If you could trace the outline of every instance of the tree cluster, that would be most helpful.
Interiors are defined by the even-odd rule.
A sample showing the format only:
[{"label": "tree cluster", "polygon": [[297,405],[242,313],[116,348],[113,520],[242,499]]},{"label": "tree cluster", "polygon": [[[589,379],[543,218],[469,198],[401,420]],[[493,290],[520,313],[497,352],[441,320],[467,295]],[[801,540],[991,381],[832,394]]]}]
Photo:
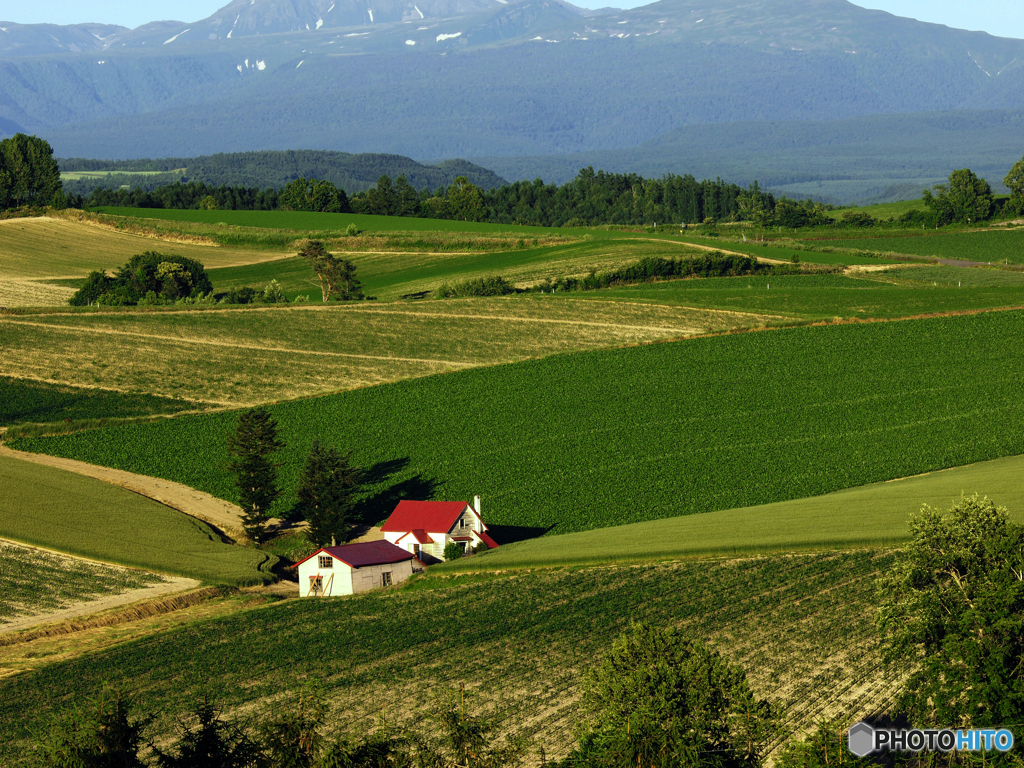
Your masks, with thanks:
[{"label": "tree cluster", "polygon": [[84,284],[68,301],[73,306],[87,306],[92,305],[121,306],[199,298],[212,294],[212,286],[203,265],[196,261],[179,255],[148,251],[134,256],[111,277],[97,270],[89,274]]},{"label": "tree cluster", "polygon": [[[279,436],[278,423],[265,408],[252,408],[241,413],[234,433],[229,436],[227,444],[229,459],[227,466],[234,476],[240,505],[243,511],[243,527],[248,537],[258,543],[265,541],[273,506],[281,494],[277,471],[280,464],[272,457],[286,446]],[[348,541],[351,531],[351,515],[363,474],[361,469],[351,464],[351,452],[342,454],[334,447],[323,446],[315,440],[300,475],[297,491],[299,515],[309,523],[308,538],[318,546]]]},{"label": "tree cluster", "polygon": [[101,188],[94,189],[87,197],[77,201],[78,207],[97,207],[104,206],[161,209],[191,209],[212,208],[226,210],[278,210],[280,201],[280,193],[276,190],[242,186],[212,186],[196,180],[162,185],[151,191],[136,187],[128,189],[119,188],[115,189]]},{"label": "tree cluster", "polygon": [[58,165],[52,156],[52,149],[46,140],[18,133],[12,137],[0,141],[0,210],[29,206],[36,207],[52,206],[59,208],[65,207],[66,201],[62,189]]},{"label": "tree cluster", "polygon": [[464,697],[450,692],[435,704],[427,734],[390,726],[383,718],[376,729],[357,734],[326,732],[330,707],[321,695],[307,693],[271,714],[232,722],[224,719],[223,710],[207,698],[176,725],[177,737],[172,743],[158,745],[144,738],[153,716],[136,714],[137,703],[130,697],[108,689],[96,700],[74,711],[60,714],[51,721],[50,733],[36,751],[41,764],[65,768],[520,768],[526,744],[520,738],[498,739],[492,722],[468,712]]},{"label": "tree cluster", "polygon": [[287,211],[350,213],[352,209],[345,191],[328,181],[302,178],[298,178],[286,185],[281,191],[279,199],[279,209]]}]

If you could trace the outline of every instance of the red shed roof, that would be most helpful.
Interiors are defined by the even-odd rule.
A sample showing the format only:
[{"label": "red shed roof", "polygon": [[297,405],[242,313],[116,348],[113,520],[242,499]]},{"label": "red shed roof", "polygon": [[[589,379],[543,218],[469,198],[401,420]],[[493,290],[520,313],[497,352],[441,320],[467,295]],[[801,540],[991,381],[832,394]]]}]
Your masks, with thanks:
[{"label": "red shed roof", "polygon": [[447,502],[402,500],[380,530],[384,532],[403,532],[421,530],[426,532],[443,533],[449,532],[467,506],[471,506],[464,501]]},{"label": "red shed roof", "polygon": [[413,554],[387,541],[372,541],[367,542],[322,548],[295,564],[295,568],[320,553],[326,553],[354,568],[369,566],[402,562],[406,560],[415,559]]}]

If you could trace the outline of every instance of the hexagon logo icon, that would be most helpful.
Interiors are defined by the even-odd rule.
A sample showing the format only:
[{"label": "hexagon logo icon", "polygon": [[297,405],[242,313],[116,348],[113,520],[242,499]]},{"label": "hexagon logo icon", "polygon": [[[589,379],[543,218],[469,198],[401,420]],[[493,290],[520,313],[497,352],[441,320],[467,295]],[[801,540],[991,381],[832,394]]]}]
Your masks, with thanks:
[{"label": "hexagon logo icon", "polygon": [[869,725],[863,722],[859,722],[850,728],[848,732],[848,748],[850,752],[859,757],[863,757],[873,751],[874,745],[874,729]]}]

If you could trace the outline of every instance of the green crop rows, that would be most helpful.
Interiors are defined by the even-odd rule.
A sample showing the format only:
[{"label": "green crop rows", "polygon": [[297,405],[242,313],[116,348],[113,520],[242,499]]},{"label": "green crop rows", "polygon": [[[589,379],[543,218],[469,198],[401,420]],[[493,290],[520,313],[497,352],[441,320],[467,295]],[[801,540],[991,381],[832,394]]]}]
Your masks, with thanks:
[{"label": "green crop rows", "polygon": [[106,681],[139,693],[139,709],[159,714],[153,734],[168,733],[176,719],[208,693],[228,710],[295,695],[313,678],[332,702],[337,725],[365,727],[383,710],[391,722],[420,719],[438,694],[468,680],[475,711],[491,707],[504,727],[531,735],[553,755],[564,755],[572,741],[578,681],[632,619],[675,625],[712,642],[748,671],[756,691],[780,704],[787,732],[806,726],[825,711],[852,716],[885,704],[892,685],[878,662],[871,611],[874,574],[892,564],[892,554],[855,553],[726,561],[689,561],[670,565],[535,572],[525,576],[428,578],[401,589],[331,600],[300,600],[191,625],[0,681],[0,763],[24,753],[24,739],[44,724],[46,714],[96,693]]},{"label": "green crop rows", "polygon": [[1018,264],[1024,264],[1024,229],[995,230],[876,238],[870,237],[828,241],[829,245],[883,252],[925,256],[964,261]]},{"label": "green crop rows", "polygon": [[[1024,335],[1024,313],[1017,311],[908,321],[767,331],[565,356],[430,377],[271,406],[288,448],[282,452],[283,513],[292,505],[297,475],[314,438],[354,452],[354,460],[368,470],[368,484],[360,512],[371,523],[385,519],[399,498],[466,499],[481,493],[487,522],[561,533],[818,495],[844,488],[1024,452],[1024,411],[1019,407],[1024,349],[1005,340]],[[167,422],[119,426],[67,436],[16,441],[15,446],[175,480],[233,500],[232,477],[224,470],[225,442],[238,419],[234,413],[183,416]]]},{"label": "green crop rows", "polygon": [[93,599],[101,595],[115,594],[161,582],[161,577],[149,573],[80,560],[0,541],[0,581],[4,586],[0,599],[0,625],[22,616],[58,610],[73,602]]},{"label": "green crop rows", "polygon": [[133,417],[165,413],[172,413],[195,408],[194,404],[184,400],[141,394],[131,394],[58,385],[8,377],[0,377],[0,426],[24,423],[46,423],[68,420]]},{"label": "green crop rows", "polygon": [[276,561],[275,557],[259,551],[225,543],[204,523],[142,496],[95,479],[5,456],[0,456],[0,537],[112,563],[189,577],[212,583],[238,585],[266,583],[275,580],[270,571]]}]

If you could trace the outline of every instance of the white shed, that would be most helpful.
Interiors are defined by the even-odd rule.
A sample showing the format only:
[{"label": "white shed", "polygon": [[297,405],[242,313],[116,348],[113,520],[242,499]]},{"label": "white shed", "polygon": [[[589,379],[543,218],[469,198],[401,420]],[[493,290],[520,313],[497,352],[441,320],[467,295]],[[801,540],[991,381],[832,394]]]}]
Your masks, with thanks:
[{"label": "white shed", "polygon": [[402,582],[412,575],[414,565],[422,565],[411,552],[386,541],[369,542],[321,548],[297,564],[300,594],[304,597],[349,595]]}]

